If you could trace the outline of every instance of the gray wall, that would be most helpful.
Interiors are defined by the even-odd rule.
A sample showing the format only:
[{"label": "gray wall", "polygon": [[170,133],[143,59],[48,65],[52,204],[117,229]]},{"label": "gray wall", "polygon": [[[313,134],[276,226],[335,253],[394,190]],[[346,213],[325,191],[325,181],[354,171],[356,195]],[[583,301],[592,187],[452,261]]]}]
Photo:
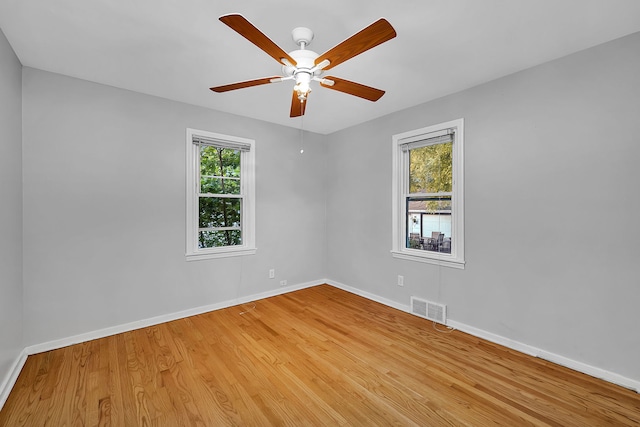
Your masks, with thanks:
[{"label": "gray wall", "polygon": [[21,81],[22,66],[1,30],[0,32],[0,387],[23,348],[22,335],[22,179],[21,144],[22,132],[21,109],[22,108]]},{"label": "gray wall", "polygon": [[[23,137],[25,335],[26,345],[34,344],[277,289],[282,278],[291,285],[323,278],[326,270],[325,181],[326,145],[320,135],[306,134],[304,155],[299,154],[299,130],[288,128],[27,68],[23,72],[24,133]],[[256,139],[257,254],[252,256],[185,262],[185,131],[186,127]],[[276,280],[268,280],[268,269],[276,268]]]},{"label": "gray wall", "polygon": [[[639,322],[638,252],[640,203],[636,195],[640,171],[635,165],[640,157],[640,84],[640,33],[328,136],[307,134],[304,156],[299,154],[299,132],[291,129],[26,68],[23,72],[23,157],[20,171],[20,66],[6,43],[0,42],[3,71],[0,86],[11,93],[0,100],[2,167],[3,174],[1,228],[9,240],[1,242],[2,267],[2,348],[1,364],[16,356],[21,344],[19,327],[6,327],[6,320],[20,324],[20,227],[24,222],[24,346],[276,289],[281,278],[295,284],[325,277],[406,305],[411,294],[446,303],[450,319],[638,380],[640,344],[634,328]],[[391,258],[391,135],[461,117],[466,123],[466,270],[456,270]],[[257,255],[248,257],[191,262],[184,261],[184,139],[186,126],[257,140]],[[21,213],[20,173],[24,176],[24,199]],[[405,287],[395,286],[397,274],[405,275]],[[277,280],[266,278],[269,267],[277,269]]]},{"label": "gray wall", "polygon": [[[640,280],[639,276],[640,204],[638,185],[640,181],[640,32],[579,53],[331,135],[328,139],[328,274],[331,279],[408,306],[411,294],[447,304],[449,318],[468,325],[637,380],[640,380],[640,339],[636,329],[640,321]],[[396,259],[391,257],[391,135],[458,118],[465,118],[465,182],[466,270],[459,270]],[[399,274],[405,277],[403,288],[395,286]]]}]

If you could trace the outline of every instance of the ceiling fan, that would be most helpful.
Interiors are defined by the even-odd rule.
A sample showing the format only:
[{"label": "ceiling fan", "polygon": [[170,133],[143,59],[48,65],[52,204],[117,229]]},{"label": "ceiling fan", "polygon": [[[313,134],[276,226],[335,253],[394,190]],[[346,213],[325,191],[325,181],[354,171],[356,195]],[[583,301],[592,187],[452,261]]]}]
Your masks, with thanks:
[{"label": "ceiling fan", "polygon": [[295,81],[291,104],[290,117],[296,117],[304,115],[308,96],[311,90],[310,83],[315,80],[323,87],[335,90],[376,102],[385,92],[379,89],[331,76],[322,77],[324,72],[351,58],[395,37],[396,33],[388,21],[382,18],[337,45],[321,55],[306,48],[313,39],[313,33],[310,29],[302,27],[295,28],[292,32],[292,37],[300,49],[287,53],[283,50],[240,14],[229,14],[218,18],[224,23],[268,54],[282,65],[282,72],[285,76],[275,76],[240,82],[209,88],[213,91],[219,93],[238,89],[290,80]]}]

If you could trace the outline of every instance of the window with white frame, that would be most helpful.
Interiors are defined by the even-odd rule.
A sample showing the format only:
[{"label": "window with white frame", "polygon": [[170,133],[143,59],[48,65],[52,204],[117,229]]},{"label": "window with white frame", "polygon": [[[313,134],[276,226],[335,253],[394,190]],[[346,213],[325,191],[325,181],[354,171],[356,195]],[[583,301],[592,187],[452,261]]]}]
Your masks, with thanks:
[{"label": "window with white frame", "polygon": [[464,140],[463,119],[448,122],[411,131],[393,136],[393,232],[392,253],[394,257],[460,268],[464,268],[464,239],[463,144]]},{"label": "window with white frame", "polygon": [[255,144],[254,140],[191,129],[187,129],[186,146],[187,158],[186,171],[186,254],[187,260],[192,260],[251,254],[255,253]]}]

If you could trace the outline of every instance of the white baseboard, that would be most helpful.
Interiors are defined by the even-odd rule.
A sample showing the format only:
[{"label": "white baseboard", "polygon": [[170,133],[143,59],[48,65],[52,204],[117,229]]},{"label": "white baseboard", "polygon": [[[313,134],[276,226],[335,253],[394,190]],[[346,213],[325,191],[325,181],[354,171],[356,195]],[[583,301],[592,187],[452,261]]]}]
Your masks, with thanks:
[{"label": "white baseboard", "polygon": [[640,394],[640,381],[635,380],[625,377],[614,372],[609,371],[567,358],[563,356],[542,350],[540,352],[537,357],[572,369],[576,371],[584,373],[593,377],[599,378],[632,390]]},{"label": "white baseboard", "polygon": [[182,311],[154,317],[84,333],[69,337],[29,346],[25,349],[27,354],[30,355],[53,350],[80,343],[159,324],[225,308],[258,300],[318,285],[325,282],[321,280],[308,282],[284,287],[260,293],[208,305],[198,307]]},{"label": "white baseboard", "polygon": [[[635,391],[640,394],[640,381],[634,380],[612,372],[550,352],[480,329],[476,328],[454,320],[447,319],[446,325],[469,334],[503,346],[519,352],[543,359],[574,370]],[[410,306],[401,304],[373,294],[357,289],[326,278],[325,283],[393,308],[410,313]]]},{"label": "white baseboard", "polygon": [[[209,305],[202,306],[186,310],[119,325],[26,347],[16,360],[10,372],[0,385],[0,410],[4,404],[17,379],[20,372],[26,361],[27,356],[64,347],[71,345],[179,319],[254,301],[326,283],[332,286],[399,310],[410,313],[410,306],[328,279],[323,279],[285,287]],[[586,374],[633,390],[640,393],[640,381],[634,380],[615,373],[564,357],[544,350],[449,319],[447,325],[472,335],[526,354],[532,355]]]},{"label": "white baseboard", "polygon": [[379,296],[335,281],[329,279],[325,279],[323,283],[326,283],[332,286],[363,297],[368,299],[399,310],[407,312],[410,312],[410,306],[401,304],[396,302]]},{"label": "white baseboard", "polygon": [[0,385],[0,409],[1,409],[9,395],[28,356],[35,354],[53,350],[80,343],[138,329],[155,325],[166,322],[246,303],[326,283],[322,280],[318,280],[289,286],[209,305],[202,306],[182,311],[154,317],[93,331],[29,346],[22,351],[9,373]]},{"label": "white baseboard", "polygon": [[449,319],[447,319],[446,325],[479,338],[489,341],[531,356],[538,357],[540,350],[536,348],[514,340],[480,329]]},{"label": "white baseboard", "polygon": [[28,355],[25,348],[18,356],[14,362],[10,370],[0,385],[0,410],[1,410],[9,395],[27,359]]},{"label": "white baseboard", "polygon": [[513,340],[455,321],[448,321],[447,325],[472,335],[526,354],[546,360],[571,369],[630,389],[640,393],[640,382],[606,370],[553,353],[548,351]]}]

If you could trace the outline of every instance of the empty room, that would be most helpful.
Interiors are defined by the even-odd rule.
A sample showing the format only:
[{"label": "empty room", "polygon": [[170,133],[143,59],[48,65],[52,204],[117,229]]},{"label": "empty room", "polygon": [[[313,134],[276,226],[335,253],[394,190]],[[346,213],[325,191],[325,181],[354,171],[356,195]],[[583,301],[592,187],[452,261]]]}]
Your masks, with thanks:
[{"label": "empty room", "polygon": [[217,426],[236,425],[569,426],[640,425],[640,197],[640,2],[633,0],[514,0],[263,2],[68,0],[0,0],[0,426]]}]

